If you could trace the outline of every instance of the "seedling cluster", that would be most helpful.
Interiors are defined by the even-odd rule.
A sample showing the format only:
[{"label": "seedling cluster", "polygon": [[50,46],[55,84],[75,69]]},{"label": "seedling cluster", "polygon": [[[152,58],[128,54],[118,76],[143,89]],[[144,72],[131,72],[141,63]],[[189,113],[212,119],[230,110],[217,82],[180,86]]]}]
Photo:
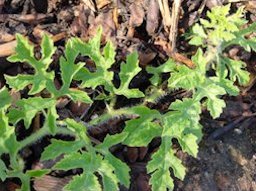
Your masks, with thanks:
[{"label": "seedling cluster", "polygon": [[[37,178],[56,170],[82,169],[82,173],[74,176],[64,189],[70,191],[82,190],[91,191],[96,191],[100,190],[111,191],[119,190],[119,184],[129,187],[130,183],[129,166],[110,152],[111,147],[120,144],[135,147],[147,146],[154,138],[161,138],[161,143],[158,150],[151,155],[151,159],[147,165],[147,172],[151,175],[150,182],[153,191],[160,191],[173,190],[174,184],[170,171],[178,178],[183,180],[187,171],[181,161],[176,155],[177,149],[173,148],[173,140],[176,140],[183,152],[196,157],[198,152],[198,144],[202,137],[202,126],[199,121],[202,108],[206,108],[214,119],[219,117],[225,105],[222,95],[238,95],[239,91],[237,85],[245,85],[249,80],[249,74],[246,70],[244,62],[227,57],[224,50],[234,45],[242,46],[246,51],[256,51],[256,38],[249,39],[245,36],[256,30],[256,23],[250,25],[242,30],[242,26],[246,24],[243,8],[238,9],[236,13],[230,14],[230,5],[221,7],[216,7],[207,13],[208,20],[201,19],[194,25],[189,36],[189,43],[198,47],[197,52],[191,59],[195,65],[194,69],[170,60],[157,67],[149,66],[145,69],[151,76],[151,90],[146,93],[136,88],[130,88],[131,81],[143,69],[139,66],[138,53],[128,55],[126,61],[120,64],[120,70],[118,74],[120,81],[120,85],[113,84],[114,78],[114,72],[111,68],[115,62],[115,48],[111,42],[107,42],[105,46],[101,49],[101,37],[102,29],[100,28],[95,37],[88,42],[84,42],[77,38],[70,38],[66,44],[64,54],[59,60],[61,87],[57,89],[54,81],[56,74],[51,68],[52,58],[56,50],[50,37],[46,35],[42,38],[41,49],[41,58],[37,59],[34,55],[34,48],[24,36],[16,35],[17,41],[16,53],[8,58],[9,61],[15,63],[19,62],[27,64],[34,69],[34,74],[20,74],[16,76],[5,75],[6,85],[0,91],[0,156],[4,154],[8,156],[8,161],[0,160],[0,178],[3,182],[7,178],[19,178],[22,184],[21,191],[30,191],[31,178]],[[74,102],[78,101],[90,104],[97,100],[101,100],[106,104],[105,112],[96,119],[92,119],[85,123],[69,118],[61,120],[56,107],[58,100],[63,97],[67,97]],[[35,144],[47,135],[52,135],[51,144],[45,148],[41,156],[41,161],[50,160],[62,156],[60,160],[50,169],[25,170],[25,163],[20,154],[21,150],[30,145]],[[125,121],[125,126],[121,132],[113,135],[107,135],[103,142],[94,142],[88,134],[88,127],[100,123],[115,117],[131,114],[133,117]],[[190,92],[189,96],[182,99],[177,99],[164,111],[159,111],[148,106],[147,102],[154,102],[167,93],[178,89],[183,89]],[[22,140],[17,140],[15,129],[18,123],[23,122],[25,128],[30,129],[33,118],[37,115],[43,116],[44,123],[41,128]],[[118,96],[124,96],[128,99],[138,98],[139,102],[131,107],[115,108]],[[13,102],[10,95],[9,90],[18,91],[28,89],[28,98],[22,98]],[[90,58],[96,66],[93,72],[83,62],[76,62],[78,55]],[[67,135],[75,138],[71,141],[63,140],[53,138],[56,134]],[[162,73],[170,73],[168,80],[163,80]],[[89,95],[87,91],[98,92],[96,96]],[[48,95],[42,97],[42,92]],[[73,87],[72,83],[78,85]]]}]

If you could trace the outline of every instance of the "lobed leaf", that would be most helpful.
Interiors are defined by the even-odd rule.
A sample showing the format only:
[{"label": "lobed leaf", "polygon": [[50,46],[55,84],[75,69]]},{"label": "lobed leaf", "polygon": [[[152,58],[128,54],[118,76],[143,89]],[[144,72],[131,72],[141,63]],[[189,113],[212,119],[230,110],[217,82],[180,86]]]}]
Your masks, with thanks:
[{"label": "lobed leaf", "polygon": [[171,148],[171,138],[169,137],[162,137],[162,142],[158,151],[152,155],[152,160],[148,163],[147,167],[147,171],[148,173],[152,173],[150,180],[150,184],[152,185],[152,191],[165,191],[168,189],[173,190],[174,187],[173,180],[170,176],[170,172],[169,169],[172,168],[175,176],[180,179],[183,180],[185,176],[185,169],[180,160],[175,156],[173,151]]},{"label": "lobed leaf", "polygon": [[52,106],[48,109],[48,112],[45,120],[45,122],[43,127],[48,128],[50,133],[53,135],[55,135],[56,131],[57,133],[57,127],[58,129],[56,122],[56,121],[59,116],[57,113],[56,106],[54,105]]},{"label": "lobed leaf", "polygon": [[233,60],[226,57],[222,57],[220,63],[221,64],[225,65],[226,69],[228,69],[228,70],[230,81],[231,79],[234,83],[236,80],[238,81],[240,85],[246,85],[249,81],[249,72],[244,69],[246,65],[244,62],[236,60]]},{"label": "lobed leaf", "polygon": [[170,72],[174,70],[176,66],[176,64],[173,60],[169,59],[168,61],[161,65],[157,67],[148,66],[146,69],[148,73],[153,74],[153,75],[150,79],[150,83],[151,81],[152,85],[156,86],[160,85],[161,81],[161,75],[162,73],[166,73]]},{"label": "lobed leaf", "polygon": [[117,177],[115,173],[114,172],[115,168],[110,164],[109,164],[107,160],[103,160],[100,164],[98,171],[102,178],[103,182],[104,191],[108,191],[119,190],[118,187],[118,182],[119,182]]},{"label": "lobed leaf", "polygon": [[114,156],[113,156],[110,152],[105,155],[105,160],[108,161],[109,165],[110,163],[114,169],[116,176],[121,184],[128,188],[130,184],[130,176],[129,174],[130,170],[129,166],[125,163],[123,162],[119,159]]},{"label": "lobed leaf", "polygon": [[5,87],[4,87],[0,89],[0,101],[1,99],[0,106],[0,110],[7,108],[11,103],[11,97],[9,93],[7,88]]},{"label": "lobed leaf", "polygon": [[219,77],[211,77],[210,79],[216,83],[216,84],[225,89],[225,90],[229,95],[233,96],[237,96],[239,93],[239,89],[238,87],[234,85],[234,82],[228,79],[223,78]]},{"label": "lobed leaf", "polygon": [[99,28],[95,37],[91,39],[88,43],[85,43],[78,39],[76,39],[76,47],[83,56],[89,56],[94,62],[96,67],[94,72],[89,71],[87,68],[83,68],[75,75],[75,79],[79,80],[83,80],[82,81],[81,87],[93,88],[94,89],[98,86],[103,85],[107,91],[112,92],[113,90],[113,86],[112,82],[114,74],[113,72],[109,71],[110,67],[114,64],[115,58],[115,50],[113,44],[109,41],[105,46],[103,50],[103,54],[102,52],[101,54],[100,47],[102,28]]},{"label": "lobed leaf", "polygon": [[29,92],[30,96],[40,92],[45,88],[48,81],[53,81],[54,77],[54,72],[47,72],[47,70],[52,61],[52,56],[56,49],[53,44],[53,42],[49,36],[45,35],[43,37],[41,45],[42,56],[39,60],[35,58],[34,53],[34,46],[29,43],[28,39],[19,34],[16,35],[17,42],[16,53],[8,57],[8,61],[13,62],[25,62],[34,68],[36,74],[32,75],[24,75],[20,74],[16,76],[12,77],[12,76],[5,75],[5,78],[9,86],[17,90],[20,90],[31,84],[32,86]]},{"label": "lobed leaf", "polygon": [[[0,111],[0,156],[4,153],[8,153],[12,155],[16,155],[19,148],[19,144],[16,139],[14,127],[9,125],[9,120],[5,113],[5,111],[1,110]],[[3,164],[2,165],[3,167]]]},{"label": "lobed leaf", "polygon": [[4,162],[0,159],[0,179],[1,181],[5,181],[6,177],[7,179],[7,173],[6,175],[7,168]]},{"label": "lobed leaf", "polygon": [[127,56],[126,63],[127,64],[123,63],[121,65],[121,69],[119,74],[121,82],[121,83],[118,89],[114,88],[114,93],[119,95],[123,95],[128,98],[135,98],[144,97],[144,94],[140,91],[137,89],[129,89],[129,85],[131,81],[141,70],[141,69],[138,64],[139,62],[138,58],[138,54],[135,52]]},{"label": "lobed leaf", "polygon": [[16,104],[18,108],[12,108],[7,115],[8,115],[10,122],[14,123],[15,124],[21,120],[25,121],[24,122],[25,127],[28,129],[33,119],[37,113],[47,108],[50,108],[56,104],[56,100],[50,98],[32,97],[31,98],[18,100],[16,103]]},{"label": "lobed leaf", "polygon": [[73,191],[77,190],[84,191],[98,191],[102,190],[97,178],[93,173],[84,172],[82,175],[77,175],[72,178],[74,179],[70,181],[64,188],[65,191]]},{"label": "lobed leaf", "polygon": [[208,111],[209,110],[212,117],[215,118],[219,117],[222,112],[223,108],[226,106],[225,101],[219,98],[220,96],[225,94],[226,93],[225,89],[220,86],[209,80],[207,80],[203,85],[197,88],[196,96],[198,99],[207,98],[206,103]]},{"label": "lobed leaf", "polygon": [[83,143],[81,140],[73,141],[64,141],[60,140],[52,139],[50,145],[44,149],[43,154],[42,152],[41,160],[47,160],[56,158],[62,154],[69,154],[77,151],[83,147]]},{"label": "lobed leaf", "polygon": [[154,138],[161,135],[162,127],[155,121],[153,121],[159,117],[160,117],[160,113],[156,110],[152,110],[144,106],[136,106],[129,109],[135,114],[139,115],[139,118],[133,119],[130,120],[126,122],[125,128],[122,133],[126,133],[127,135],[123,142],[123,144],[125,144],[131,146],[147,146],[151,141]]},{"label": "lobed leaf", "polygon": [[51,172],[51,170],[47,169],[42,169],[38,170],[28,170],[26,171],[26,175],[28,175],[30,177],[41,177]]},{"label": "lobed leaf", "polygon": [[122,184],[128,188],[130,184],[130,178],[129,174],[130,168],[123,162],[119,159],[112,155],[110,151],[109,150],[111,147],[120,143],[126,138],[127,134],[125,133],[120,133],[122,134],[109,135],[104,139],[103,143],[100,144],[96,146],[96,150],[97,148],[105,157],[104,159],[112,166],[115,173],[117,177],[121,184]]}]

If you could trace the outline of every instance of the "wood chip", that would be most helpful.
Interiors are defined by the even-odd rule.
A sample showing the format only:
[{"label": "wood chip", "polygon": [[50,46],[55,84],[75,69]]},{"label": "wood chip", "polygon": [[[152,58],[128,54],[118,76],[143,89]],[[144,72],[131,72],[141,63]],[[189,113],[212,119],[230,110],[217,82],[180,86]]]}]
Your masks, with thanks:
[{"label": "wood chip", "polygon": [[110,4],[111,2],[111,0],[96,0],[96,3],[97,9],[101,9]]},{"label": "wood chip", "polygon": [[64,187],[72,178],[73,177],[69,177],[59,178],[47,175],[44,176],[40,178],[36,178],[33,186],[36,191],[62,191]]},{"label": "wood chip", "polygon": [[159,25],[159,6],[156,0],[150,0],[149,2],[147,14],[146,21],[146,29],[149,35],[153,35],[157,29]]},{"label": "wood chip", "polygon": [[94,12],[96,12],[95,6],[93,1],[91,0],[81,0],[81,2],[85,4],[87,6]]},{"label": "wood chip", "polygon": [[159,6],[163,21],[164,27],[165,25],[165,29],[168,33],[169,28],[171,25],[171,19],[169,7],[168,0],[158,0],[158,2]]},{"label": "wood chip", "polygon": [[175,50],[176,46],[176,40],[178,28],[179,12],[179,11],[181,4],[181,0],[174,0],[173,3],[172,11],[171,24],[169,35],[170,46],[172,53]]},{"label": "wood chip", "polygon": [[132,27],[136,27],[140,26],[143,22],[143,21],[145,14],[144,9],[141,3],[134,3],[129,6],[130,14],[129,25]]}]

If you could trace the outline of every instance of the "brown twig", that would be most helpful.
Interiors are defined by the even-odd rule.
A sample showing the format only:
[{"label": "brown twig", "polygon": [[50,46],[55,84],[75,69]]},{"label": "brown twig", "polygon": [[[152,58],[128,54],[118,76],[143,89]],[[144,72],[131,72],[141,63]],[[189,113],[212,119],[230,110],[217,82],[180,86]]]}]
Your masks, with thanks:
[{"label": "brown twig", "polygon": [[181,4],[181,0],[174,0],[172,8],[171,27],[170,25],[169,39],[170,43],[171,50],[173,53],[176,47],[176,40],[178,28],[179,12],[179,11]]},{"label": "brown twig", "polygon": [[[14,40],[13,41],[0,45],[0,57],[4,57],[9,56],[14,53],[15,53],[15,47],[17,46],[17,42],[18,41]],[[54,42],[56,42],[66,37],[66,33],[65,32],[61,32],[61,33],[54,35],[51,37]]]},{"label": "brown twig", "polygon": [[3,22],[7,20],[8,19],[10,19],[26,23],[38,23],[44,21],[49,18],[54,16],[52,15],[54,14],[28,14],[24,15],[16,14],[0,14],[0,22]]},{"label": "brown twig", "polygon": [[252,113],[250,114],[246,114],[241,116],[227,125],[221,128],[219,128],[212,133],[209,137],[210,140],[216,140],[220,138],[225,134],[233,129],[241,122],[248,118],[256,116],[256,113]]},{"label": "brown twig", "polygon": [[181,54],[175,51],[172,51],[169,43],[163,40],[159,39],[156,42],[155,40],[155,44],[161,46],[162,48],[168,56],[172,58],[176,61],[180,63],[184,64],[190,68],[194,68],[195,66],[195,65],[192,61],[192,60]]},{"label": "brown twig", "polygon": [[169,7],[168,0],[158,0],[158,2],[159,6],[163,21],[164,26],[166,31],[168,31],[171,24],[171,20]]},{"label": "brown twig", "polygon": [[168,0],[158,0],[160,11],[162,15],[164,27],[167,32],[169,29],[169,43],[158,40],[160,41],[155,44],[160,43],[157,45],[161,45],[163,49],[169,57],[173,58],[176,61],[184,64],[191,68],[193,68],[195,65],[190,59],[179,53],[175,51],[176,46],[176,42],[178,26],[179,12],[179,11],[181,4],[181,0],[174,0],[172,8],[172,17],[170,17],[170,12],[168,4]]}]

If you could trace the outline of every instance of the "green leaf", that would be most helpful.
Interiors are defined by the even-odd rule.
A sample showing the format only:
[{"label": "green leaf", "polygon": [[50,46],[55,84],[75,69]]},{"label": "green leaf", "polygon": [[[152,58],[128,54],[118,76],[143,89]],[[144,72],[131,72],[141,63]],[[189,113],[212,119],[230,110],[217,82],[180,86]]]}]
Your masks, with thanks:
[{"label": "green leaf", "polygon": [[213,46],[217,47],[221,45],[223,43],[225,44],[230,41],[233,41],[236,37],[235,33],[239,31],[239,28],[247,22],[243,17],[244,17],[244,8],[240,7],[234,14],[230,14],[230,4],[228,4],[224,6],[218,6],[214,7],[209,11],[207,13],[208,20],[202,19],[200,19],[200,24],[196,23],[192,28],[192,33],[190,36],[191,40],[189,42],[190,44],[198,46],[206,46],[210,49]]},{"label": "green leaf", "polygon": [[79,52],[76,48],[74,39],[69,39],[65,47],[65,55],[60,58],[60,68],[61,72],[62,84],[63,84],[60,90],[60,92],[63,92],[63,94],[68,91],[69,88],[73,78],[82,67],[83,69],[84,63],[81,63],[75,64],[76,57],[78,56]]},{"label": "green leaf", "polygon": [[130,83],[135,76],[141,71],[141,68],[139,66],[138,54],[135,52],[127,56],[126,63],[122,63],[121,65],[121,69],[119,75],[121,82],[121,83],[118,89],[114,88],[114,92],[119,95],[123,95],[128,98],[135,98],[144,97],[144,94],[138,89],[129,89],[129,87]]},{"label": "green leaf", "polygon": [[115,61],[115,54],[116,56],[115,48],[112,42],[110,41],[109,40],[103,50],[103,55],[105,60],[105,64],[109,69],[112,66]]},{"label": "green leaf", "polygon": [[54,77],[54,73],[52,72],[50,72],[44,75],[37,73],[39,74],[29,75],[25,75],[19,74],[16,76],[11,76],[5,75],[5,79],[6,79],[8,85],[16,90],[21,90],[25,88],[27,86],[31,84],[32,84],[32,87],[29,92],[29,95],[33,95],[38,93],[42,91],[42,90],[46,88],[47,81],[49,80],[53,81]]},{"label": "green leaf", "polygon": [[75,77],[75,79],[79,80],[83,80],[82,81],[81,87],[91,88],[95,89],[98,86],[103,85],[108,91],[112,91],[112,87],[111,89],[113,77],[114,76],[113,72],[110,72],[105,68],[100,67],[102,68],[97,67],[97,70],[94,72],[90,72],[87,68],[83,68],[79,71]]},{"label": "green leaf", "polygon": [[217,98],[213,98],[215,99],[208,99],[206,103],[207,105],[207,109],[209,110],[212,117],[215,118],[219,117],[222,112],[223,112],[223,108],[226,106],[225,101]]},{"label": "green leaf", "polygon": [[100,144],[95,147],[98,149],[107,150],[113,146],[118,144],[122,142],[127,137],[127,133],[122,133],[118,134],[112,135],[107,135],[104,140],[103,143]]},{"label": "green leaf", "polygon": [[234,82],[228,79],[225,79],[224,77],[224,79],[220,77],[211,77],[210,79],[212,80],[218,85],[225,89],[225,90],[228,94],[232,96],[236,96],[238,95],[240,90],[239,89],[238,87],[234,85]]},{"label": "green leaf", "polygon": [[185,134],[185,135],[178,139],[179,143],[182,148],[183,151],[186,152],[194,157],[197,157],[198,150],[198,146],[197,141],[198,141],[198,137],[192,134]]},{"label": "green leaf", "polygon": [[52,135],[55,135],[56,132],[58,127],[57,128],[56,121],[58,117],[59,117],[57,113],[55,105],[54,105],[48,109],[48,111],[45,121],[44,126],[47,127]]},{"label": "green leaf", "polygon": [[90,146],[91,144],[90,138],[88,137],[86,133],[87,133],[87,129],[86,126],[80,123],[79,123],[72,119],[66,119],[65,122],[66,123],[68,128],[73,131],[76,132],[77,136],[82,140],[83,140],[86,145],[86,146]]},{"label": "green leaf", "polygon": [[109,162],[108,163],[112,165],[114,171],[120,183],[121,183],[128,188],[130,184],[130,178],[129,174],[130,168],[123,162],[119,159],[112,155],[109,150],[113,145],[116,145],[122,142],[126,137],[127,136],[126,133],[120,133],[122,134],[108,135],[104,140],[104,142],[96,146],[97,149],[100,150],[101,153],[105,155],[105,160]]},{"label": "green leaf", "polygon": [[88,56],[94,61],[96,68],[94,72],[89,71],[87,68],[83,68],[75,75],[75,79],[79,80],[83,80],[82,81],[81,87],[93,88],[94,89],[98,86],[103,85],[107,91],[112,92],[113,92],[113,86],[112,82],[114,74],[113,72],[109,70],[114,63],[115,59],[115,49],[112,43],[110,42],[107,43],[103,50],[103,54],[101,53],[100,48],[101,36],[102,32],[102,28],[100,27],[97,32],[96,36],[89,41],[88,43],[85,43],[78,39],[75,40],[76,48],[83,56]]},{"label": "green leaf", "polygon": [[[97,164],[97,166],[92,165],[95,163],[96,159],[93,159],[92,156],[91,157],[89,153],[84,153],[80,154],[80,153],[73,152],[70,154],[68,154],[64,156],[61,160],[54,165],[54,169],[61,170],[69,170],[79,168],[87,169],[86,168],[93,172],[94,171],[97,169],[100,164]],[[98,162],[100,162],[99,159]]]},{"label": "green leaf", "polygon": [[220,99],[219,96],[223,95],[227,92],[222,87],[209,80],[197,89],[196,96],[198,99],[207,98],[206,103],[208,111],[209,110],[212,117],[215,118],[219,117],[222,112],[223,109],[226,105],[224,101],[225,100]]},{"label": "green leaf", "polygon": [[11,122],[15,124],[21,120],[24,120],[24,124],[27,129],[28,129],[32,121],[32,120],[38,112],[51,107],[56,104],[55,103],[56,101],[50,98],[33,97],[31,98],[18,100],[15,104],[19,107],[16,109],[11,109],[9,113],[8,112],[8,116]]},{"label": "green leaf", "polygon": [[163,73],[167,73],[173,71],[176,66],[176,64],[173,60],[169,59],[168,61],[161,65],[157,67],[147,66],[146,69],[148,73],[152,74],[154,75],[150,78],[150,82],[152,83],[152,85],[156,86],[160,85],[161,81],[161,74]]},{"label": "green leaf", "polygon": [[189,44],[197,46],[203,45],[204,43],[204,39],[208,38],[207,37],[206,33],[205,32],[203,27],[197,23],[192,27],[192,32],[191,41],[190,39]]},{"label": "green leaf", "polygon": [[191,90],[195,88],[201,84],[204,83],[206,76],[206,69],[207,61],[203,54],[203,50],[199,48],[194,56],[191,58],[193,62],[196,66],[196,68],[192,69],[184,65],[177,65],[175,69],[172,72],[170,77],[168,81],[168,87],[172,89],[181,88],[188,90]]},{"label": "green leaf", "polygon": [[26,175],[30,176],[31,177],[41,177],[51,172],[51,170],[47,169],[44,169],[40,170],[28,170],[26,171]]},{"label": "green leaf", "polygon": [[126,164],[119,159],[114,156],[109,152],[105,155],[105,160],[106,160],[113,166],[114,170],[115,173],[117,177],[121,184],[122,184],[128,188],[130,184],[130,174],[129,176],[130,169],[127,164]]},{"label": "green leaf", "polygon": [[193,36],[189,42],[190,46],[191,45],[199,46],[204,44],[204,41],[202,37],[198,36]]},{"label": "green leaf", "polygon": [[197,83],[200,79],[196,72],[193,70],[183,65],[179,65],[178,67],[177,65],[177,71],[176,71],[171,74],[171,76],[168,81],[168,87],[173,89],[174,88],[182,88],[187,89],[189,90],[194,88],[197,84]]},{"label": "green leaf", "polygon": [[11,97],[9,93],[7,88],[5,87],[4,87],[0,89],[0,101],[1,99],[0,106],[0,110],[3,109],[7,107],[11,104]]},{"label": "green leaf", "polygon": [[198,70],[188,68],[187,66],[182,65],[178,65],[175,70],[171,73],[171,75],[168,81],[168,87],[172,89],[181,88],[188,90],[192,90],[193,89],[198,85],[204,82],[204,76],[202,76],[201,72],[198,72]]},{"label": "green leaf", "polygon": [[[177,139],[183,151],[195,157],[197,156],[198,151],[198,147],[197,143],[201,138],[201,128],[199,128],[198,122],[193,123],[188,119],[184,118],[178,113],[173,112],[169,112],[164,119],[164,123],[163,125],[165,129],[164,135],[166,134],[168,137]],[[190,144],[189,140],[190,141],[192,142]]]},{"label": "green leaf", "polygon": [[[65,51],[66,52],[66,59],[63,57],[60,58],[60,66],[62,78],[63,84],[60,91],[64,92],[67,91],[70,86],[71,83],[73,78],[78,71],[82,68],[84,64],[82,63],[74,64],[75,60],[75,58],[69,58],[74,56],[74,55],[67,55],[68,53]],[[68,44],[66,47],[72,46]],[[69,52],[71,52],[70,50]]]},{"label": "green leaf", "polygon": [[256,42],[256,38],[249,38],[249,39],[244,36],[254,32],[256,29],[256,24],[254,21],[254,23],[243,29],[238,30],[240,31],[234,32],[235,38],[230,41],[226,42],[222,44],[222,50],[223,50],[227,47],[231,45],[239,45],[245,49],[246,51],[251,52],[251,50],[256,51],[256,47],[255,42]]},{"label": "green leaf", "polygon": [[[110,190],[117,191],[118,189],[118,179],[114,173],[115,169],[108,161],[103,159],[100,155],[96,155],[88,152],[84,152],[80,153],[73,153],[63,156],[65,157],[55,164],[54,169],[67,170],[72,169],[79,168],[83,169],[83,172],[87,174],[92,174],[96,172],[100,174],[103,180],[104,191],[105,190]],[[93,182],[89,185],[93,187],[99,185],[98,180],[97,182]],[[86,186],[80,182],[78,186]],[[70,184],[73,185],[74,183]],[[78,182],[75,183],[78,184]]]},{"label": "green leaf", "polygon": [[200,74],[202,79],[204,79],[206,74],[207,59],[206,58],[201,48],[198,48],[198,49],[195,55],[193,55],[191,59],[193,62],[194,64],[195,62],[196,68],[193,70],[195,70]]},{"label": "green leaf", "polygon": [[161,135],[162,127],[155,121],[153,121],[159,117],[160,117],[160,113],[156,110],[152,110],[144,106],[136,106],[129,109],[135,114],[139,115],[139,118],[129,120],[126,123],[125,129],[122,131],[128,135],[122,143],[130,146],[147,146],[151,141],[154,138]]},{"label": "green leaf", "polygon": [[44,36],[41,43],[42,55],[41,59],[36,59],[34,55],[34,46],[29,43],[28,39],[24,37],[21,35],[17,34],[16,36],[17,42],[16,53],[7,59],[11,62],[25,62],[34,68],[36,74],[32,75],[22,75],[20,74],[14,77],[6,75],[5,76],[7,82],[10,86],[11,87],[17,89],[15,90],[20,90],[24,88],[30,84],[32,84],[32,88],[29,92],[30,96],[40,92],[45,88],[48,81],[53,81],[54,77],[54,73],[52,72],[47,72],[47,70],[52,61],[52,58],[51,58],[54,53],[56,49],[53,45],[53,42],[49,36],[45,35]]},{"label": "green leaf", "polygon": [[102,190],[97,178],[93,173],[84,172],[82,175],[78,175],[73,177],[73,181],[72,179],[64,188],[65,191],[77,191],[75,190],[84,191],[100,191]]},{"label": "green leaf", "polygon": [[182,100],[177,100],[170,105],[169,109],[173,110],[166,113],[163,118],[162,121],[164,129],[162,136],[167,136],[171,138],[176,138],[178,141],[183,151],[195,157],[197,156],[198,150],[198,143],[202,136],[201,127],[199,123],[201,110],[201,106],[200,101],[194,98],[185,98]]},{"label": "green leaf", "polygon": [[[13,88],[18,91],[23,89],[30,84],[34,82],[31,81],[34,81],[34,76],[32,75],[23,75],[19,74],[13,77],[14,76],[11,76],[5,75],[5,79],[6,79],[8,85],[12,88]],[[39,88],[39,89],[43,89],[45,84],[41,84],[44,86],[40,87]]]},{"label": "green leaf", "polygon": [[24,37],[20,34],[16,34],[17,45],[15,49],[15,52],[17,52],[9,57],[8,56],[8,61],[13,62],[26,62],[31,64],[36,65],[36,59],[34,57],[34,46],[29,43],[28,39]]},{"label": "green leaf", "polygon": [[199,121],[200,117],[201,110],[201,106],[200,102],[192,98],[185,98],[181,101],[182,100],[177,100],[170,105],[169,109],[173,110],[178,111],[177,115],[178,114],[182,120],[186,120],[189,119],[192,123],[196,123]]},{"label": "green leaf", "polygon": [[81,101],[85,103],[91,103],[93,102],[87,94],[86,92],[79,90],[70,88],[67,92],[66,95],[70,97],[73,101]]},{"label": "green leaf", "polygon": [[[1,181],[5,181],[5,180],[7,177],[6,171],[7,169],[5,164],[0,158],[0,179]],[[1,154],[1,150],[0,152]]]},{"label": "green leaf", "polygon": [[52,61],[52,59],[51,58],[56,50],[56,46],[55,48],[54,45],[53,41],[50,37],[49,35],[44,34],[43,37],[41,45],[42,53],[42,59],[41,59],[44,64],[48,66],[49,66],[49,65]]},{"label": "green leaf", "polygon": [[222,56],[220,65],[221,64],[225,65],[226,67],[229,71],[229,76],[230,78],[234,83],[237,79],[239,83],[241,85],[246,85],[249,81],[249,71],[248,73],[245,69],[246,64],[244,62],[236,60],[233,60],[226,57],[223,57]]},{"label": "green leaf", "polygon": [[173,180],[170,176],[170,174],[169,170],[162,171],[164,170],[161,169],[156,171],[151,175],[150,181],[150,185],[152,185],[152,191],[166,191],[167,189],[169,190],[173,190],[174,186]]},{"label": "green leaf", "polygon": [[104,191],[115,191],[119,190],[118,187],[118,179],[117,177],[114,173],[114,169],[108,162],[108,161],[103,160],[101,163],[99,168],[98,171],[102,177],[103,181]]},{"label": "green leaf", "polygon": [[51,140],[51,144],[45,148],[43,154],[42,152],[41,160],[46,160],[53,159],[61,155],[62,154],[69,154],[77,151],[83,147],[83,142],[79,140],[77,141],[65,141],[53,139]]},{"label": "green leaf", "polygon": [[166,191],[166,189],[174,190],[173,189],[174,187],[173,180],[170,176],[170,174],[169,169],[172,168],[174,175],[178,178],[182,180],[184,179],[185,175],[185,169],[180,160],[175,156],[173,151],[171,148],[171,138],[169,137],[163,137],[161,145],[157,152],[153,153],[151,161],[148,163],[147,167],[147,171],[148,173],[152,173],[150,180],[150,184],[152,185],[152,190],[155,191]]},{"label": "green leaf", "polygon": [[15,132],[15,131],[14,127],[9,125],[9,121],[7,116],[6,116],[4,111],[2,110],[0,110],[0,157],[3,153],[7,153],[12,155],[16,155],[19,148],[19,144],[16,139]]}]

